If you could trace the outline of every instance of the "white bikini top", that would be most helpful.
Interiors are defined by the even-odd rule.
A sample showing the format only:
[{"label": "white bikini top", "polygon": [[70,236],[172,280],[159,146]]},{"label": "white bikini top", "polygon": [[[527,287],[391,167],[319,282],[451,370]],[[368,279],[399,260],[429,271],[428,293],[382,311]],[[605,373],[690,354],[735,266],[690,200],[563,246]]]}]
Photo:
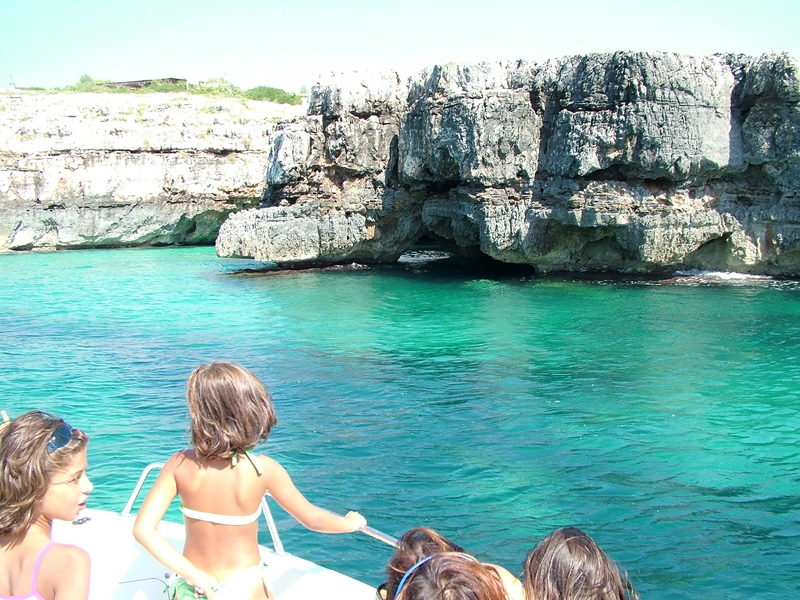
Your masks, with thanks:
[{"label": "white bikini top", "polygon": [[240,516],[230,515],[222,515],[198,511],[185,507],[181,502],[179,509],[185,516],[194,519],[221,525],[238,526],[247,525],[257,520],[261,514],[261,505],[253,514]]},{"label": "white bikini top", "polygon": [[[179,509],[184,515],[190,518],[221,525],[236,526],[241,526],[250,524],[256,521],[261,514],[261,505],[252,515],[222,515],[194,510],[186,507],[181,502]],[[262,469],[252,457],[247,450],[244,454],[259,475],[263,474]],[[234,453],[232,460],[232,465],[235,466],[239,461],[238,453]]]}]

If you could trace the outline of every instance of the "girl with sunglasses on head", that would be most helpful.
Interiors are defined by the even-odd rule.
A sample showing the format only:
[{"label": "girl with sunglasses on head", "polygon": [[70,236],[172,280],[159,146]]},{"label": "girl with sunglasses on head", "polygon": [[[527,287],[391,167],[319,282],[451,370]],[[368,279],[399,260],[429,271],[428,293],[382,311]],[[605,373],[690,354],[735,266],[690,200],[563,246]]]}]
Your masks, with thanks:
[{"label": "girl with sunglasses on head", "polygon": [[[409,530],[399,538],[396,548],[386,567],[386,581],[378,587],[376,600],[395,600],[400,581],[408,574],[413,565],[432,555],[442,553],[458,553],[463,556],[467,556],[464,549],[438,533],[434,530],[426,527],[420,527]],[[497,574],[505,591],[505,597],[509,600],[524,600],[524,593],[521,582],[502,566],[483,563],[483,565]]]},{"label": "girl with sunglasses on head", "polygon": [[[277,421],[269,394],[256,376],[239,365],[227,362],[214,362],[200,367],[190,375],[187,385],[187,399],[191,422],[191,448],[177,453],[169,459],[144,501],[134,526],[134,537],[159,561],[176,574],[169,592],[169,599],[207,597],[211,600],[261,600],[271,597],[258,548],[258,521],[261,501],[267,491],[288,512],[307,528],[324,533],[353,532],[365,526],[367,521],[355,511],[339,517],[313,505],[298,491],[285,469],[272,458],[250,454],[250,450],[266,439]],[[156,528],[176,496],[180,497],[180,509],[184,515],[186,539],[182,555]]]},{"label": "girl with sunglasses on head", "polygon": [[84,600],[88,599],[90,562],[87,552],[74,546],[54,543],[51,538],[52,520],[74,521],[85,505],[87,498],[93,488],[86,474],[88,437],[81,430],[73,428],[63,420],[40,411],[32,411],[0,424],[0,600]]}]

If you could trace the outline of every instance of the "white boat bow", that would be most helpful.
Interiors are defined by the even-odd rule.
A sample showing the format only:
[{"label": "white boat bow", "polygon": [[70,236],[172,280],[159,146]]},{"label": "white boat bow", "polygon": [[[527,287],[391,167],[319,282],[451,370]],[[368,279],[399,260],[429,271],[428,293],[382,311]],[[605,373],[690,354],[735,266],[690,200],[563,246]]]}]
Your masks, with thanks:
[{"label": "white boat bow", "polygon": [[[89,600],[163,600],[167,598],[166,583],[171,573],[136,542],[132,534],[135,515],[130,515],[130,511],[147,474],[161,465],[151,465],[143,473],[125,509],[120,513],[86,508],[75,522],[55,521],[53,528],[53,541],[73,544],[86,550],[91,558],[91,574]],[[259,546],[262,559],[268,564],[268,576],[276,600],[306,600],[323,597],[329,600],[374,600],[375,588],[343,574],[284,552],[265,499],[262,503],[276,550]],[[186,537],[183,524],[161,521],[158,529],[181,551]],[[391,544],[395,539],[370,529],[365,533]]]}]

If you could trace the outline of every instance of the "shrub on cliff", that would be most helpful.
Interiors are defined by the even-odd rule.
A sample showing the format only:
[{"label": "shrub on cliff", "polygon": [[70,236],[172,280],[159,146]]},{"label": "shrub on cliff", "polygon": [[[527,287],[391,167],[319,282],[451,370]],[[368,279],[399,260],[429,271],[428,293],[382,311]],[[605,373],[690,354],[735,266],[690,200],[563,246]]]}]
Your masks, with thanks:
[{"label": "shrub on cliff", "polygon": [[303,102],[300,95],[288,92],[282,89],[265,86],[258,86],[249,90],[243,91],[232,83],[222,78],[217,78],[195,84],[177,83],[173,80],[155,79],[148,82],[129,82],[125,85],[105,80],[95,80],[88,75],[83,75],[77,84],[54,90],[64,92],[123,93],[174,93],[187,92],[192,94],[238,98],[266,101],[294,105],[299,105]]},{"label": "shrub on cliff", "polygon": [[83,74],[80,78],[77,84],[76,84],[62,88],[61,91],[90,92],[97,91],[99,82],[95,80],[87,74]]},{"label": "shrub on cliff", "polygon": [[161,93],[174,92],[178,93],[187,91],[187,86],[183,83],[172,83],[167,81],[155,80],[151,83],[136,90],[130,90],[139,93]]},{"label": "shrub on cliff", "polygon": [[293,105],[299,105],[303,102],[300,95],[294,94],[281,89],[265,86],[258,86],[244,92],[242,97],[252,100],[261,100]]}]

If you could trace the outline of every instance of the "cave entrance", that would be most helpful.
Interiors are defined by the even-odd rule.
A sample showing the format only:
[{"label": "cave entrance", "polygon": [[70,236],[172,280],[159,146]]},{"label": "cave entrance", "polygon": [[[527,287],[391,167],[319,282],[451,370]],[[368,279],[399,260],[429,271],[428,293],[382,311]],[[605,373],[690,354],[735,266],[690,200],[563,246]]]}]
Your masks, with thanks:
[{"label": "cave entrance", "polygon": [[413,264],[428,263],[436,261],[449,260],[460,256],[458,253],[452,251],[452,249],[448,244],[442,243],[443,239],[438,239],[434,236],[424,234],[419,238],[406,248],[396,262],[403,264]]},{"label": "cave entrance", "polygon": [[401,257],[411,253],[420,256],[429,256],[433,260],[438,260],[446,258],[453,258],[457,257],[469,260],[479,261],[492,259],[482,252],[478,244],[463,245],[458,243],[452,239],[434,233],[428,230],[424,230],[414,243],[408,246]]},{"label": "cave entrance", "polygon": [[489,279],[509,276],[514,277],[530,275],[536,271],[532,265],[507,263],[494,259],[481,251],[478,246],[465,247],[457,245],[453,240],[425,231],[415,242],[409,246],[397,260],[398,264],[411,267],[415,270],[422,266],[448,272],[453,275],[469,276]]}]

